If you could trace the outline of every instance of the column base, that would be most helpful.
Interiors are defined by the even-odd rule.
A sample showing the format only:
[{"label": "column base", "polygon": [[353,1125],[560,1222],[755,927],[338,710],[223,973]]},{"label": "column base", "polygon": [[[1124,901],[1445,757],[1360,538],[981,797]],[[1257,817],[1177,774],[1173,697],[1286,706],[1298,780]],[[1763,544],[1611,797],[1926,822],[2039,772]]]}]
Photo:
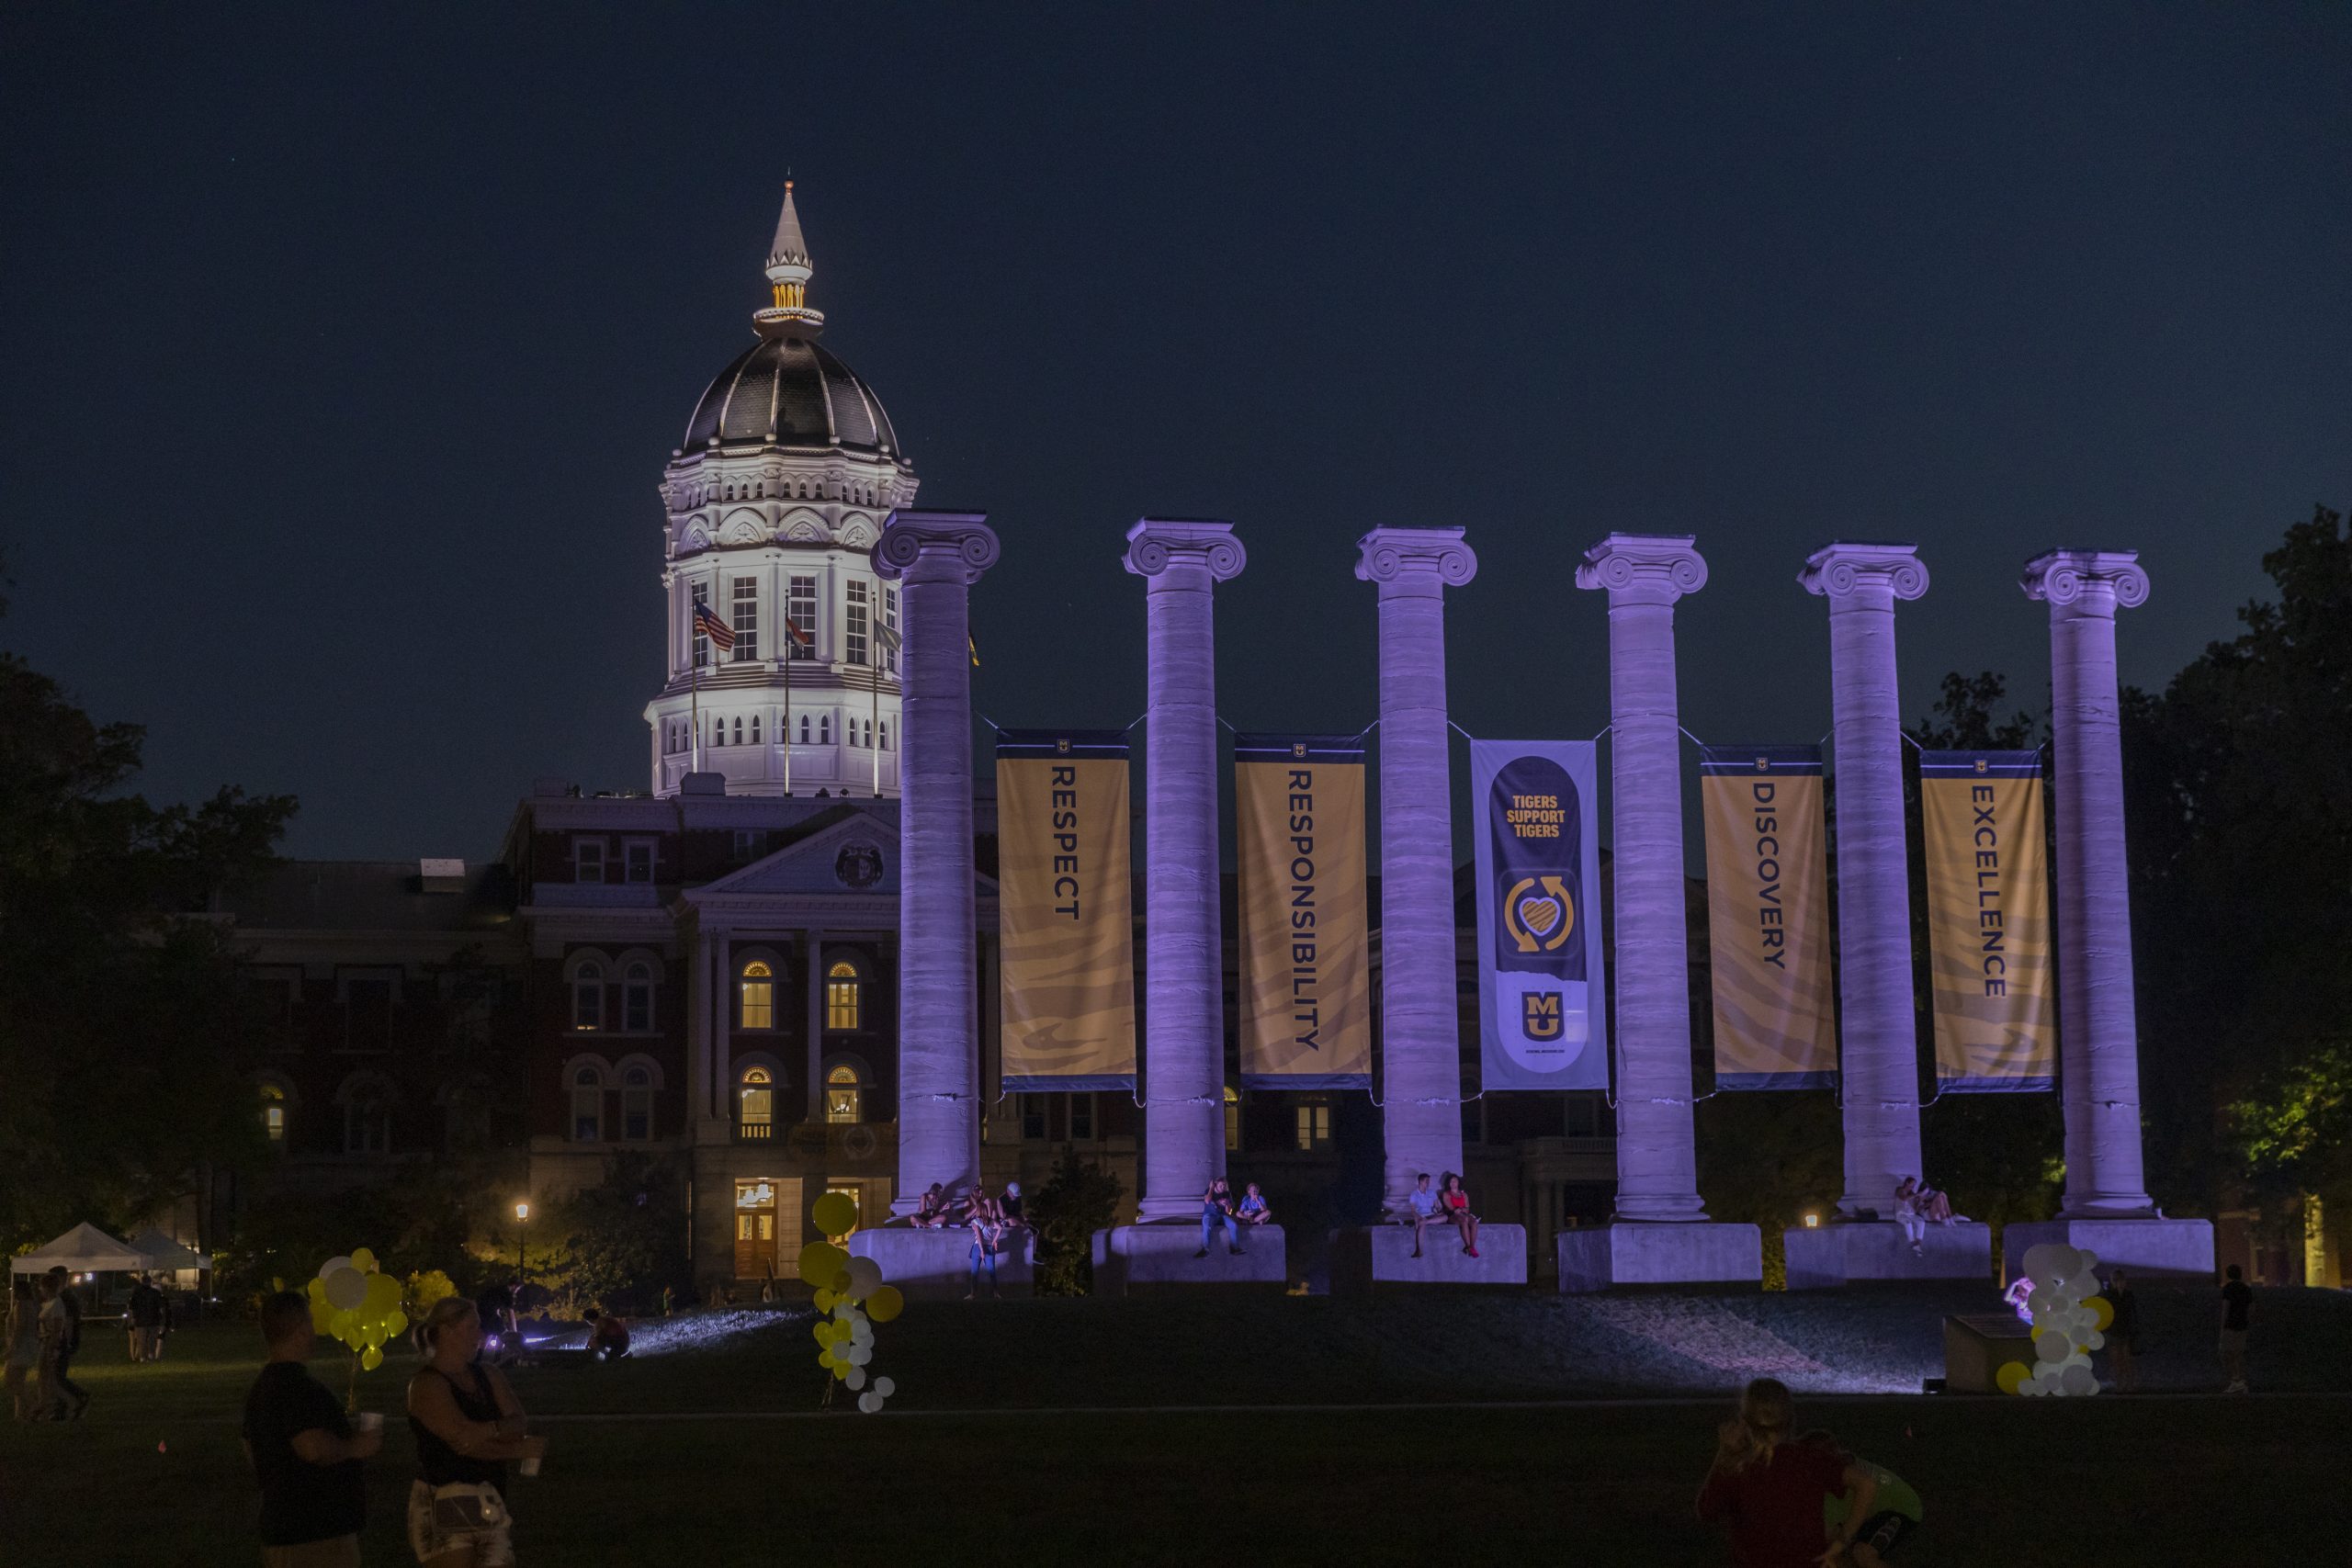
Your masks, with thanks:
[{"label": "column base", "polygon": [[1623,1286],[1723,1283],[1761,1286],[1761,1231],[1755,1225],[1708,1222],[1689,1224],[1624,1223],[1560,1231],[1555,1235],[1558,1288],[1563,1292],[1591,1292]]},{"label": "column base", "polygon": [[2211,1279],[2215,1270],[2213,1235],[2210,1220],[2148,1218],[2078,1219],[2012,1224],[2005,1227],[2002,1247],[2004,1277],[2012,1278],[2021,1272],[2024,1254],[2033,1246],[2047,1242],[2062,1243],[2096,1255],[2100,1268],[2120,1267],[2135,1279],[2170,1276]]},{"label": "column base", "polygon": [[1206,1257],[1199,1258],[1200,1234],[1197,1219],[1185,1223],[1118,1226],[1092,1233],[1093,1292],[1102,1295],[1124,1295],[1143,1292],[1195,1290],[1209,1287],[1245,1288],[1279,1292],[1287,1285],[1286,1238],[1283,1227],[1273,1224],[1243,1228],[1241,1253],[1229,1252],[1222,1229],[1214,1235]]},{"label": "column base", "polygon": [[[969,1254],[972,1235],[967,1228],[918,1230],[908,1225],[857,1230],[849,1239],[846,1250],[854,1257],[867,1257],[881,1267],[885,1282],[897,1287],[909,1300],[960,1300],[971,1286]],[[1025,1297],[1034,1294],[1035,1234],[1024,1229],[1009,1234],[995,1261],[998,1293]],[[989,1292],[985,1269],[978,1287],[983,1296]]]},{"label": "column base", "polygon": [[1425,1230],[1420,1256],[1413,1256],[1413,1230],[1408,1224],[1337,1229],[1330,1233],[1330,1287],[1333,1294],[1363,1294],[1378,1287],[1429,1286],[1456,1288],[1524,1288],[1528,1282],[1526,1230],[1522,1225],[1480,1224],[1477,1231],[1479,1257],[1467,1255],[1453,1226],[1430,1226]]},{"label": "column base", "polygon": [[1815,1228],[1792,1228],[1783,1231],[1788,1290],[1838,1289],[1852,1282],[1973,1279],[1991,1282],[1990,1227],[1975,1221],[1928,1225],[1918,1252],[1915,1252],[1897,1222],[1836,1222]]}]

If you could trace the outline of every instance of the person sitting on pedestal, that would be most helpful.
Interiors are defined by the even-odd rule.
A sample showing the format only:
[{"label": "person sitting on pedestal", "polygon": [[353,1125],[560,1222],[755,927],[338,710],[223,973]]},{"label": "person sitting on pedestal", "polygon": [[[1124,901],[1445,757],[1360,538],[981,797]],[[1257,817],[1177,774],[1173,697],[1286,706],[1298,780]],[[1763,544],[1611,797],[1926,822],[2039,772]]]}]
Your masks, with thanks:
[{"label": "person sitting on pedestal", "polygon": [[910,1224],[916,1229],[933,1229],[941,1227],[947,1223],[949,1204],[942,1183],[934,1181],[920,1197],[917,1209],[910,1215]]},{"label": "person sitting on pedestal", "polygon": [[1926,1217],[1920,1206],[1918,1183],[1916,1179],[1906,1176],[1901,1179],[1895,1190],[1894,1204],[1894,1216],[1915,1255],[1923,1255]]},{"label": "person sitting on pedestal", "polygon": [[1208,1256],[1210,1244],[1216,1227],[1221,1224],[1226,1233],[1229,1252],[1238,1256],[1243,1249],[1238,1232],[1234,1201],[1228,1184],[1222,1177],[1212,1180],[1203,1196],[1203,1210],[1201,1221],[1201,1246],[1194,1257],[1202,1259]]},{"label": "person sitting on pedestal", "polygon": [[1442,1217],[1438,1195],[1432,1188],[1430,1175],[1425,1171],[1418,1174],[1416,1185],[1408,1195],[1411,1210],[1410,1223],[1414,1231],[1414,1248],[1412,1256],[1419,1258],[1422,1254],[1422,1235],[1428,1225]]},{"label": "person sitting on pedestal", "polygon": [[1476,1243],[1479,1220],[1470,1208],[1465,1187],[1459,1173],[1447,1172],[1441,1182],[1440,1201],[1444,1217],[1455,1224],[1462,1238],[1464,1252],[1474,1258],[1479,1257]]},{"label": "person sitting on pedestal", "polygon": [[1008,1228],[1025,1226],[1025,1202],[1020,1183],[1015,1180],[1007,1182],[1004,1191],[996,1201],[997,1209],[1003,1224]]},{"label": "person sitting on pedestal", "polygon": [[1241,1224],[1251,1225],[1261,1225],[1271,1223],[1271,1210],[1257,1182],[1247,1183],[1245,1193],[1236,1210],[1236,1215]]}]

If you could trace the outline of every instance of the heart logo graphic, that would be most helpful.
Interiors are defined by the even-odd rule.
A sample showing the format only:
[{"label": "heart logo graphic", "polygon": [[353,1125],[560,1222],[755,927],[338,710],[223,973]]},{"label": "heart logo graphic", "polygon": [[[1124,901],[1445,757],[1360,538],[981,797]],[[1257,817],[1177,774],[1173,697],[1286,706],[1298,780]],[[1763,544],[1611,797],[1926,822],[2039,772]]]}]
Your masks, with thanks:
[{"label": "heart logo graphic", "polygon": [[1559,899],[1549,896],[1524,898],[1519,907],[1521,922],[1530,932],[1540,939],[1547,939],[1558,929],[1563,917],[1563,911]]}]

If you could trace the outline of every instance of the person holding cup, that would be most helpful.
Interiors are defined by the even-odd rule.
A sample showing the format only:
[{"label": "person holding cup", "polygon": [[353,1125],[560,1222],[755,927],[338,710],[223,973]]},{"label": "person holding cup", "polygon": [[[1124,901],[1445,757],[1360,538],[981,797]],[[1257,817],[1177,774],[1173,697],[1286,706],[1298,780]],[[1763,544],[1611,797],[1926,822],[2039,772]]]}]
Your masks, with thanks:
[{"label": "person holding cup", "polygon": [[517,1461],[524,1475],[536,1475],[546,1439],[526,1435],[526,1416],[503,1372],[477,1359],[484,1335],[476,1305],[456,1295],[435,1303],[424,1322],[427,1360],[407,1388],[408,1415],[422,1473],[411,1488],[407,1520],[411,1545],[420,1563],[432,1568],[503,1568],[515,1562],[504,1492],[507,1461]]},{"label": "person holding cup", "polygon": [[309,1373],[306,1363],[316,1340],[309,1299],[296,1292],[277,1292],[264,1302],[260,1321],[269,1357],[248,1396],[243,1424],[243,1447],[262,1488],[260,1524],[265,1568],[357,1568],[365,1506],[363,1461],[381,1451],[381,1415],[347,1418],[335,1396]]}]

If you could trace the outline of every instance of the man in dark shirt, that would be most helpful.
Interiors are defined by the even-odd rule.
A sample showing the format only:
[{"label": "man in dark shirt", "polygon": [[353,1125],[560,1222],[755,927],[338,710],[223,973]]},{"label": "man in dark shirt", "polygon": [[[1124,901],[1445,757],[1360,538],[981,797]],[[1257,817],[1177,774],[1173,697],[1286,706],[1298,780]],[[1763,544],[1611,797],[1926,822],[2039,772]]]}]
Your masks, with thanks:
[{"label": "man in dark shirt", "polygon": [[71,1272],[62,1265],[51,1267],[48,1274],[57,1281],[57,1297],[69,1319],[66,1334],[55,1363],[55,1376],[58,1386],[72,1403],[76,1420],[91,1400],[88,1393],[70,1378],[71,1362],[81,1348],[81,1304],[74,1289]]},{"label": "man in dark shirt", "polygon": [[164,1316],[164,1297],[147,1276],[140,1276],[129,1295],[127,1308],[130,1332],[130,1359],[136,1363],[159,1359]]},{"label": "man in dark shirt", "polygon": [[358,1568],[358,1535],[364,1520],[364,1460],[381,1450],[381,1416],[362,1416],[363,1428],[356,1432],[333,1394],[309,1373],[306,1363],[315,1339],[309,1300],[295,1292],[279,1292],[266,1300],[261,1317],[269,1357],[247,1398],[243,1428],[244,1444],[261,1487],[260,1528],[265,1568]]},{"label": "man in dark shirt", "polygon": [[2225,1271],[2225,1282],[2222,1290],[2222,1308],[2220,1349],[2225,1378],[2225,1393],[2244,1393],[2248,1392],[2245,1372],[2247,1332],[2252,1294],[2237,1265],[2229,1265]]}]

